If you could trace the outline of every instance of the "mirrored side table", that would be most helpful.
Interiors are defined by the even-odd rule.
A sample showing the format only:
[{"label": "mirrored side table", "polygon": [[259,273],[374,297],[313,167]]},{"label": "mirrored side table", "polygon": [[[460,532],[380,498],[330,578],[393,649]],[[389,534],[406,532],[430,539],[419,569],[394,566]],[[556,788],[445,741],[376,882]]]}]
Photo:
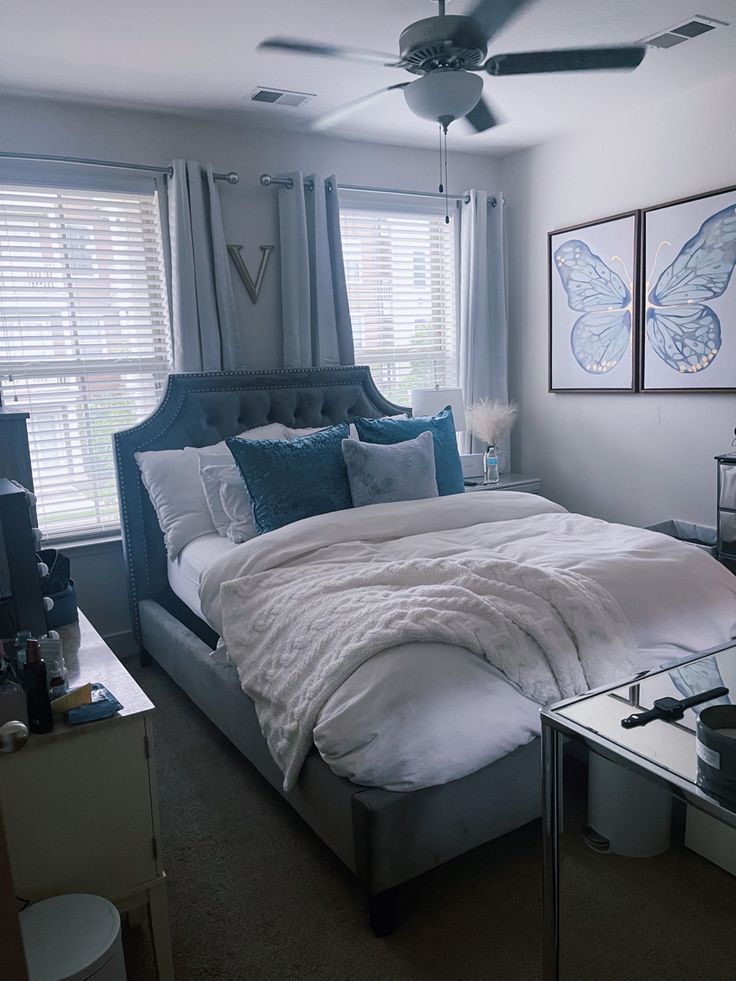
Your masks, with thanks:
[{"label": "mirrored side table", "polygon": [[717,455],[717,490],[718,494],[717,525],[718,559],[729,569],[736,574],[736,453]]},{"label": "mirrored side table", "polygon": [[[682,719],[672,722],[656,719],[638,728],[623,728],[621,720],[652,708],[656,698],[670,697],[678,700],[722,686],[730,691],[715,701],[736,703],[736,645],[729,645],[653,672],[645,672],[622,684],[569,699],[542,710],[544,891],[543,981],[592,981],[597,978],[708,977],[710,981],[726,981],[736,976],[736,952],[731,941],[736,904],[736,862],[736,806],[707,794],[697,783],[696,725],[698,713],[713,701],[686,710]],[[617,851],[589,825],[600,787],[609,794],[608,807],[597,804],[597,815],[610,825],[620,820],[623,848]],[[734,869],[699,847],[690,837],[691,828],[711,838],[725,840],[727,852],[734,855]],[[575,799],[569,788],[587,783],[587,804]],[[618,948],[616,937],[631,938],[617,963],[610,961]],[[583,952],[583,966],[563,954],[572,946]],[[683,921],[683,910],[693,910],[692,941]],[[649,899],[660,921],[655,929],[645,908]],[[612,909],[629,918],[629,927],[613,920]],[[644,959],[634,953],[638,942],[643,943]],[[674,901],[672,916],[665,912],[669,899]],[[699,926],[714,927],[709,938]],[[584,894],[569,901],[576,888]]]}]

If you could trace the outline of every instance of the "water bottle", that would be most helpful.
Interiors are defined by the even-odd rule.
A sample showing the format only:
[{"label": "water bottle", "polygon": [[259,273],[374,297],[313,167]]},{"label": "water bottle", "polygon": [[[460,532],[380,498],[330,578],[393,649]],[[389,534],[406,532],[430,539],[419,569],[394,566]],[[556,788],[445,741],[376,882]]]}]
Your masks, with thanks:
[{"label": "water bottle", "polygon": [[487,447],[483,455],[484,469],[484,484],[497,484],[500,479],[498,457],[497,448],[492,444]]}]

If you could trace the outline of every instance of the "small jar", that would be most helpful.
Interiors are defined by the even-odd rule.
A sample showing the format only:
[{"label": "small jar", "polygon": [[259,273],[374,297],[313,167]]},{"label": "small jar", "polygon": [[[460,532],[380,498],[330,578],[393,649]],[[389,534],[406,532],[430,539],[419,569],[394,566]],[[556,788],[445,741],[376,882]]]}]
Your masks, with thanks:
[{"label": "small jar", "polygon": [[46,660],[49,690],[49,695],[52,700],[60,697],[68,693],[68,686],[64,669],[60,661],[56,660]]}]

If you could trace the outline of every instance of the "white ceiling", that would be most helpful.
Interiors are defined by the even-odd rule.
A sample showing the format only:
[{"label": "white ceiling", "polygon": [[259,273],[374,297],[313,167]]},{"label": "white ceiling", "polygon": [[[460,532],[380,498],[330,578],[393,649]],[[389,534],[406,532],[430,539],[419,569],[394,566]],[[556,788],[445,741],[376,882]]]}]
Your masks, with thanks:
[{"label": "white ceiling", "polygon": [[[309,57],[255,51],[258,41],[268,36],[280,35],[398,52],[398,35],[408,23],[437,12],[430,0],[168,0],[0,0],[0,92],[183,111],[236,113],[278,128],[307,129],[309,118],[371,91],[413,77],[400,70]],[[542,141],[606,115],[616,116],[629,106],[663,99],[682,89],[736,74],[736,3],[727,0],[681,0],[538,0],[493,40],[489,53],[634,41],[681,23],[697,12],[733,24],[669,50],[650,50],[642,66],[633,72],[486,79],[486,94],[507,122],[489,133],[471,136],[460,122],[450,127],[451,142],[457,149],[496,153]],[[334,135],[407,145],[436,145],[436,127],[411,115],[400,93],[394,91],[335,129]],[[258,105],[248,100],[257,84],[316,93],[317,98],[300,110]],[[463,13],[473,0],[448,0],[448,13]]]}]

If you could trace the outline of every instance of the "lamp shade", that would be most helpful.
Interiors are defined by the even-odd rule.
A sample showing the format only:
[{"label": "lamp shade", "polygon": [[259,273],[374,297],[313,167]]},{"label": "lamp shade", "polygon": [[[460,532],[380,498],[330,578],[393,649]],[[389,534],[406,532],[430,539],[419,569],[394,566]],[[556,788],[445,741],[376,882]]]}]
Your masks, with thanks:
[{"label": "lamp shade", "polygon": [[433,416],[449,405],[451,407],[456,431],[464,431],[466,427],[463,392],[460,388],[444,388],[436,387],[411,390],[411,404],[413,416]]},{"label": "lamp shade", "polygon": [[481,97],[484,83],[480,77],[468,71],[438,69],[427,74],[408,85],[404,90],[405,101],[412,112],[420,117],[446,124],[465,115],[473,109]]}]

